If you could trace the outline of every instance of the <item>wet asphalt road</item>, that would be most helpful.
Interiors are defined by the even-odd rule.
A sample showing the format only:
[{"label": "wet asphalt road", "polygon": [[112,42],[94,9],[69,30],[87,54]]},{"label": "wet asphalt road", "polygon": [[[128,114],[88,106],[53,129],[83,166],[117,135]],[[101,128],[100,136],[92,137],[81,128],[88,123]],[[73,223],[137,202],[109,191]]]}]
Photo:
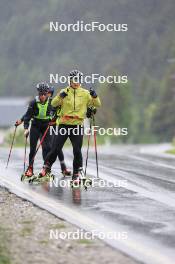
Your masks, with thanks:
[{"label": "wet asphalt road", "polygon": [[[108,182],[95,180],[95,186],[91,187],[86,191],[82,188],[78,189],[65,188],[60,186],[51,185],[47,184],[40,186],[32,186],[20,182],[20,175],[23,168],[23,152],[20,148],[14,150],[10,167],[15,173],[10,176],[13,181],[26,188],[31,188],[47,197],[52,197],[52,199],[61,201],[65,205],[87,217],[117,233],[119,242],[117,246],[111,242],[112,245],[144,263],[174,263],[175,255],[175,158],[170,156],[157,156],[150,151],[146,152],[141,151],[141,147],[130,146],[128,147],[107,147],[99,148],[99,164],[100,178],[111,182],[109,187],[102,186]],[[96,171],[95,156],[91,152],[88,167],[88,175],[92,177],[96,177]],[[58,183],[62,179],[58,161],[53,167],[53,171],[58,179]],[[66,149],[64,152],[68,165],[71,166],[72,160],[72,152]],[[2,162],[6,160],[8,151],[5,149],[1,149],[0,156]],[[36,171],[40,170],[42,162],[41,154],[35,164]]]}]

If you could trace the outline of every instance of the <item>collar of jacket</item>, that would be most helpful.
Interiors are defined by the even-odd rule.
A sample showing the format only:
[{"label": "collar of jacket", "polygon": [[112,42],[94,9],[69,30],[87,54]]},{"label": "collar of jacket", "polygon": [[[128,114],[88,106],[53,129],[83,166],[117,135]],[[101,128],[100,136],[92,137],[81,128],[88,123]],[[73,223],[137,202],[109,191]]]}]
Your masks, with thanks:
[{"label": "collar of jacket", "polygon": [[69,91],[73,93],[75,92],[73,91],[77,91],[82,89],[82,87],[81,86],[77,88],[74,88],[70,86],[66,88],[66,91],[69,92]]}]

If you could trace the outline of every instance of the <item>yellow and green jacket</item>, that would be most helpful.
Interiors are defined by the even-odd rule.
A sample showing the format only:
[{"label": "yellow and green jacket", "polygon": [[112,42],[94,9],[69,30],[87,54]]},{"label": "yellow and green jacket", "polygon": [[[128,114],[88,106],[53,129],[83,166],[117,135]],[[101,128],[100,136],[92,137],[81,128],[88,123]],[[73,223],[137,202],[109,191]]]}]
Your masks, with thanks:
[{"label": "yellow and green jacket", "polygon": [[[56,107],[61,106],[61,112],[57,114],[60,116],[57,119],[57,126],[58,124],[77,125],[81,125],[86,117],[87,107],[100,107],[101,103],[99,97],[93,98],[91,96],[88,90],[85,89],[81,87],[75,89],[71,87],[67,87],[63,89],[62,89],[58,95],[53,98],[52,103],[51,103],[53,107]],[[60,93],[64,92],[63,91],[67,93],[68,95],[63,100],[60,96]]]}]

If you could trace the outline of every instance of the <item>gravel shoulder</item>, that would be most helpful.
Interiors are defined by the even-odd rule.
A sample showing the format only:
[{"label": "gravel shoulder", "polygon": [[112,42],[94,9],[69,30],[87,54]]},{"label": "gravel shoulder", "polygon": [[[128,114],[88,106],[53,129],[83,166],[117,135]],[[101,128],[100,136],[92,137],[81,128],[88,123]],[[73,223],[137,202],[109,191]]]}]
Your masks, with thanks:
[{"label": "gravel shoulder", "polygon": [[3,264],[26,264],[33,263],[31,264],[69,263],[73,264],[81,263],[85,264],[89,263],[101,263],[134,264],[138,263],[121,253],[105,244],[97,239],[92,240],[80,239],[63,239],[57,238],[51,239],[50,232],[56,234],[62,232],[76,232],[78,228],[58,218],[44,210],[41,209],[29,202],[20,198],[3,188],[0,188],[0,263]]}]

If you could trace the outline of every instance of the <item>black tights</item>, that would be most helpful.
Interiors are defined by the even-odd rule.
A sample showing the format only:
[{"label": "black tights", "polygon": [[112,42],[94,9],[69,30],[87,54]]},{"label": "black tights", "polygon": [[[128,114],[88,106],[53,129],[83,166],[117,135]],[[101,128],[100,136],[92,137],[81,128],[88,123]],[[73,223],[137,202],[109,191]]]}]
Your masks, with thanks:
[{"label": "black tights", "polygon": [[[59,135],[54,135],[54,140],[53,138],[51,149],[46,158],[44,164],[48,164],[50,167],[55,162],[58,155],[62,149],[67,139],[68,138],[69,138],[73,147],[73,153],[74,157],[73,162],[73,173],[78,173],[79,169],[79,168],[83,166],[83,162],[81,150],[83,141],[83,131],[82,126],[78,125],[59,125],[58,134]],[[76,133],[75,130],[74,130],[76,127]]]}]

